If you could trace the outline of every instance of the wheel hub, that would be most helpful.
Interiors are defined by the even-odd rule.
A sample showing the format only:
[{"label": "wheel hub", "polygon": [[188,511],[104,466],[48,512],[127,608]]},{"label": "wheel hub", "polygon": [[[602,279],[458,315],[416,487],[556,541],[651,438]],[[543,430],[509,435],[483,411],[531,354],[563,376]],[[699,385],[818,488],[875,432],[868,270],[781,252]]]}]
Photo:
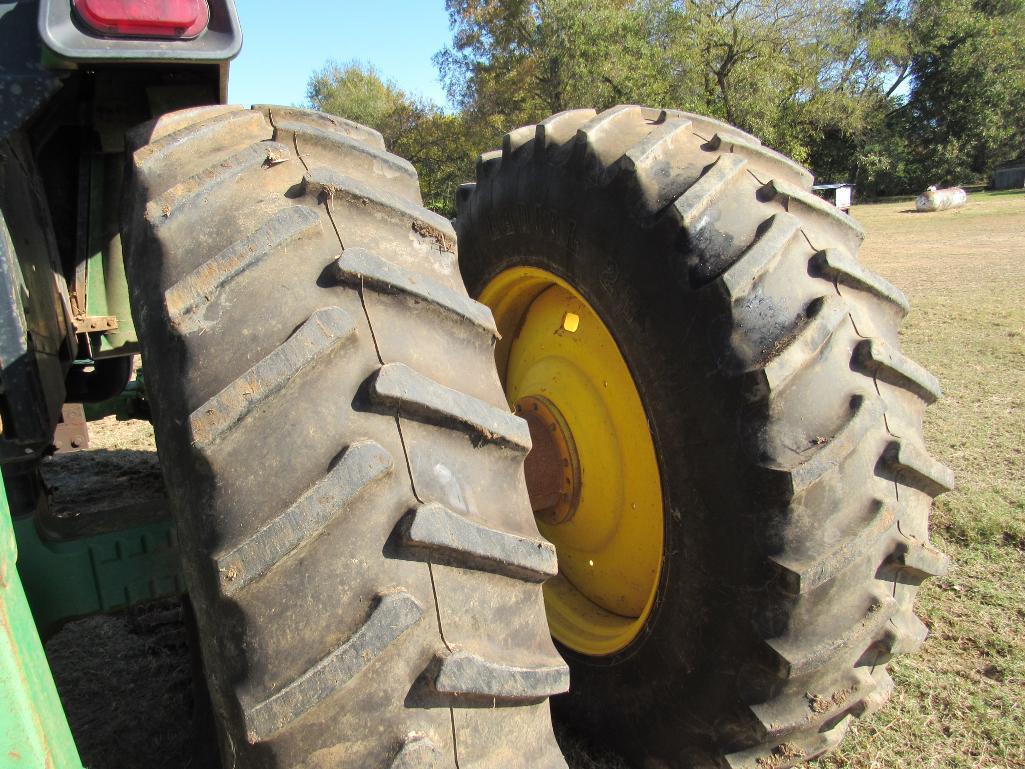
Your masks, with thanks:
[{"label": "wheel hub", "polygon": [[529,497],[535,516],[541,521],[550,525],[558,525],[569,521],[575,513],[579,497],[580,483],[579,464],[571,433],[564,419],[552,402],[541,396],[524,396],[517,403],[514,411],[528,423],[533,447],[526,459],[524,467]]},{"label": "wheel hub", "polygon": [[593,656],[609,655],[624,648],[639,634],[653,608],[662,564],[664,529],[661,481],[647,417],[637,387],[615,340],[596,311],[570,284],[551,273],[536,268],[514,268],[497,275],[482,293],[481,300],[492,308],[501,336],[495,354],[508,401],[529,425],[533,446],[524,466],[530,500],[540,532],[557,547],[560,574],[545,584],[545,601],[552,635],[572,649]]}]

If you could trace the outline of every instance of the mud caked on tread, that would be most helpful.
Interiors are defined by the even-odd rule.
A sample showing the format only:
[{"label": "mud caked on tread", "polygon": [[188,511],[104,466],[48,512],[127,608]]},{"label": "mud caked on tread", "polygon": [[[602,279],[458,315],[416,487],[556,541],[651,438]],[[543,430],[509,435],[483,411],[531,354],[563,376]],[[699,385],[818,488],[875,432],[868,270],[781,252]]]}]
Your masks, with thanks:
[{"label": "mud caked on tread", "polygon": [[647,625],[626,649],[600,658],[564,651],[573,674],[573,691],[553,704],[591,737],[623,749],[640,767],[784,767],[818,755],[840,741],[851,719],[881,705],[893,686],[884,666],[892,655],[914,650],[927,633],[912,611],[913,596],[924,578],[944,571],[947,559],[928,544],[928,518],[933,496],[952,487],[951,472],[927,454],[922,442],[922,410],[940,394],[937,379],[901,353],[897,329],[909,306],[900,291],[856,262],[863,234],[858,224],[812,194],[809,172],[729,125],[681,112],[622,105],[601,113],[576,109],[506,134],[501,150],[481,155],[475,184],[463,185],[457,197],[461,268],[471,295],[476,297],[495,276],[513,267],[541,268],[570,283],[597,311],[620,347],[643,400],[660,466],[666,527],[660,585]]},{"label": "mud caked on tread", "polygon": [[459,274],[450,222],[422,208],[417,177],[410,164],[385,152],[379,133],[341,119],[295,109],[216,106],[173,113],[136,129],[131,138],[131,176],[123,232],[134,313],[141,340],[160,456],[173,506],[226,767],[372,767],[566,767],[551,732],[548,697],[568,688],[568,672],[547,634],[540,583],[556,569],[554,553],[534,525],[521,468],[530,444],[525,424],[509,414],[492,361],[496,332],[489,310],[468,298]]}]

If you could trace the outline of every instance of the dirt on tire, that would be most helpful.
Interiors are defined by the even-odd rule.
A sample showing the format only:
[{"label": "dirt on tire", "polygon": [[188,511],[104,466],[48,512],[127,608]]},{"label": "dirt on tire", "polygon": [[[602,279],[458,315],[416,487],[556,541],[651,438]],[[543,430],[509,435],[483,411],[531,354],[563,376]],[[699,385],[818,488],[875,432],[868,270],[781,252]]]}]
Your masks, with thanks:
[{"label": "dirt on tire", "polygon": [[530,443],[526,425],[508,411],[492,362],[496,331],[489,310],[467,296],[458,271],[451,223],[422,207],[417,175],[409,163],[385,152],[380,133],[339,118],[291,108],[218,106],[171,113],[132,132],[123,229],[126,269],[159,447],[224,759],[251,767],[382,767],[490,763],[539,769],[565,767],[552,732],[547,698],[568,688],[568,670],[550,641],[539,584],[555,572],[555,549],[536,532],[521,468]]}]

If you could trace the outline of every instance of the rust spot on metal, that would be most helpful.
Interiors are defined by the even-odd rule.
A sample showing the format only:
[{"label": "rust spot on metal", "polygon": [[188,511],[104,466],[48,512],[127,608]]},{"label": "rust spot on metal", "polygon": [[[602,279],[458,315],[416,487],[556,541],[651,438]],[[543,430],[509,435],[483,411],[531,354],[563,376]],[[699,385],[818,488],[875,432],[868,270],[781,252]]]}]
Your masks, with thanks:
[{"label": "rust spot on metal", "polygon": [[570,520],[574,515],[579,498],[580,486],[580,472],[572,437],[567,425],[555,406],[545,398],[538,396],[525,396],[516,405],[516,413],[527,422],[533,447],[523,463],[531,506],[536,517],[548,524],[559,524]]},{"label": "rust spot on metal", "polygon": [[68,403],[62,406],[60,420],[55,430],[53,442],[57,452],[65,453],[84,449],[89,447],[88,428],[83,405]]},{"label": "rust spot on metal", "polygon": [[73,327],[76,334],[112,331],[118,329],[118,321],[116,316],[89,316],[81,315],[73,319]]}]

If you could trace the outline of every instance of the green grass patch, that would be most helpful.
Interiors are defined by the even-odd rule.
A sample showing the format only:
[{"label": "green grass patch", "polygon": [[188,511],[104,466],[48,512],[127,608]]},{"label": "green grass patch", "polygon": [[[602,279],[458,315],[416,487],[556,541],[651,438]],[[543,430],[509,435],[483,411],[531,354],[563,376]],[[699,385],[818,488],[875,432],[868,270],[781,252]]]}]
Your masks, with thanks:
[{"label": "green grass patch", "polygon": [[905,351],[940,377],[946,397],[929,409],[924,423],[929,450],[957,472],[958,488],[938,499],[933,517],[933,543],[953,558],[948,576],[925,583],[916,606],[932,633],[919,653],[891,665],[898,689],[885,709],[854,724],[846,741],[831,755],[811,764],[820,769],[877,769],[912,766],[916,769],[1025,767],[1025,304],[1020,297],[1025,280],[1025,198],[1020,191],[972,194],[966,210],[916,217],[912,226],[896,206],[866,206],[854,211],[868,231],[863,257],[869,265],[908,290],[913,307],[902,332]]}]

